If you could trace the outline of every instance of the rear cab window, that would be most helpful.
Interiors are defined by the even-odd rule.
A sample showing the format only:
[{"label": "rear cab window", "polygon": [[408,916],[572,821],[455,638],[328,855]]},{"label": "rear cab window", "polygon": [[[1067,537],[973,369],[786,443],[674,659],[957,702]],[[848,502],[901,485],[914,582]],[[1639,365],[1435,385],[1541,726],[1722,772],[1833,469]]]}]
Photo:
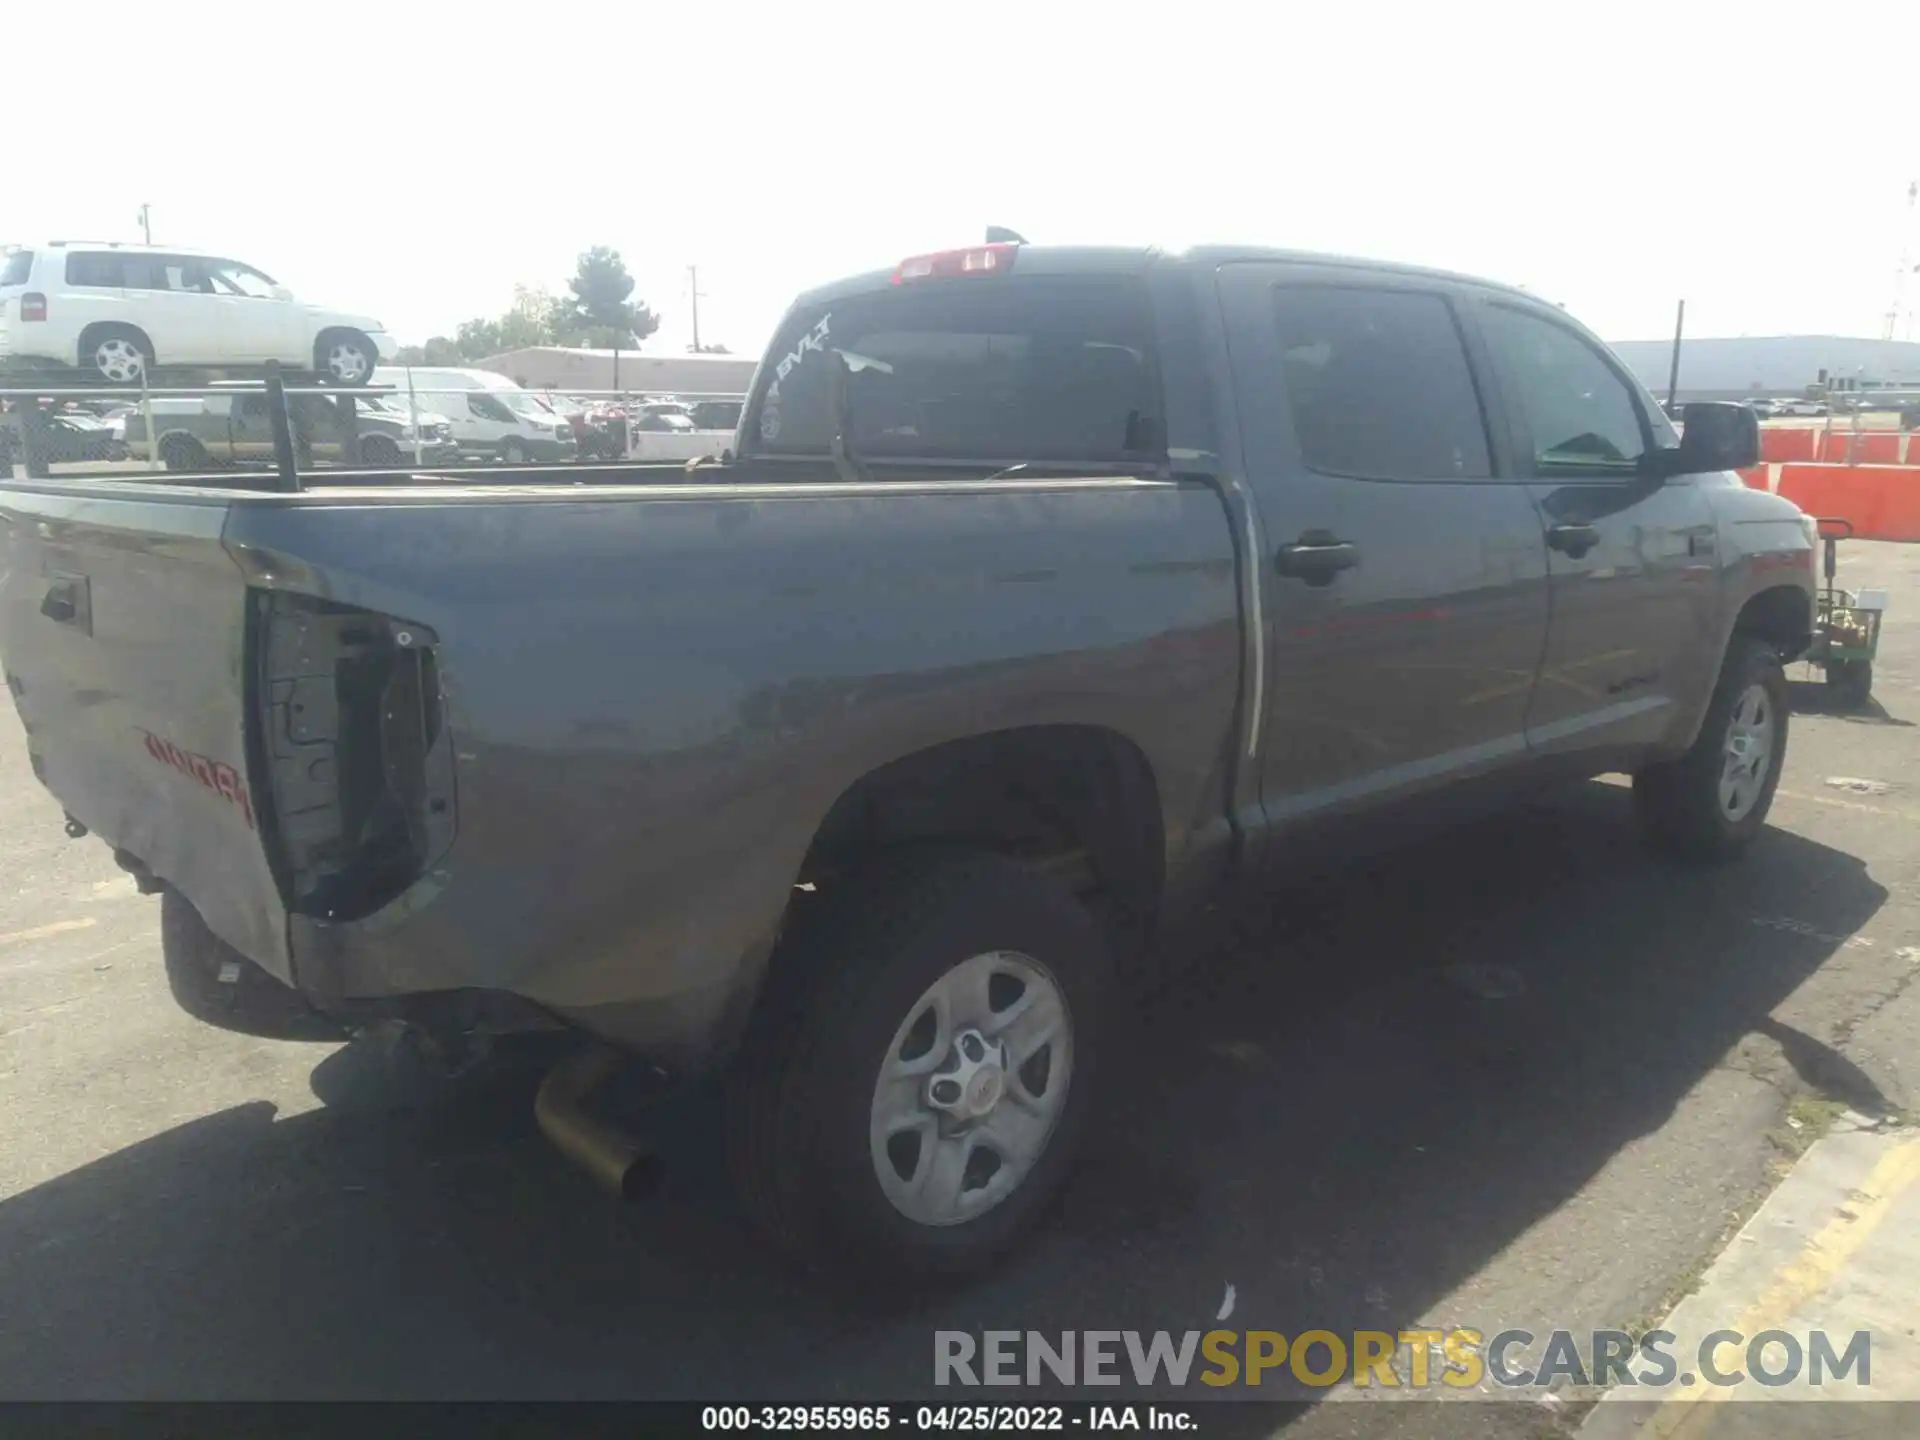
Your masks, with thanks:
[{"label": "rear cab window", "polygon": [[864,459],[924,460],[938,462],[1145,461],[1164,449],[1152,323],[1145,284],[1138,276],[1021,273],[1007,275],[922,280],[830,299],[790,314],[768,355],[760,391],[750,402],[745,435],[754,454],[786,457],[825,457],[835,430],[829,379],[834,349],[851,356],[847,388],[851,446]]}]

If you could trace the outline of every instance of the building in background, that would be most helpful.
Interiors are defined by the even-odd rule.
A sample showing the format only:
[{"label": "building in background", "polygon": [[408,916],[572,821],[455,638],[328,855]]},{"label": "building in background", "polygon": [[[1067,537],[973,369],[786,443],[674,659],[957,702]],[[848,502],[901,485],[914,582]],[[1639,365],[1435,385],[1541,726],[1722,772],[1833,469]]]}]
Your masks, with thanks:
[{"label": "building in background", "polygon": [[535,347],[505,352],[478,362],[479,367],[506,376],[528,388],[568,392],[621,390],[646,394],[737,396],[747,393],[758,357],[702,354],[673,354],[552,347]]},{"label": "building in background", "polygon": [[[1775,336],[1728,338],[1685,338],[1681,348],[1678,397],[1681,401],[1798,395],[1824,382],[1841,389],[1920,388],[1920,343],[1838,336]],[[1666,398],[1672,355],[1672,339],[1614,342],[1612,348],[1644,384],[1662,401]]]}]

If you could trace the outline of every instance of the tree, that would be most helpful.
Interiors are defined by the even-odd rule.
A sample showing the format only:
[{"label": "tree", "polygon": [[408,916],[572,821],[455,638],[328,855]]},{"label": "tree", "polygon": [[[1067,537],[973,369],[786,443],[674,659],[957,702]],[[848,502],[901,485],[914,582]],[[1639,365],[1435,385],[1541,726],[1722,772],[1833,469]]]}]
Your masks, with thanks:
[{"label": "tree", "polygon": [[462,323],[456,329],[455,344],[463,359],[475,360],[499,353],[505,348],[501,343],[501,321],[475,317]]},{"label": "tree", "polygon": [[727,345],[716,343],[704,345],[688,345],[689,353],[727,355],[732,353]]},{"label": "tree", "polygon": [[617,250],[597,245],[580,254],[575,277],[568,283],[573,299],[561,302],[556,315],[558,332],[569,341],[605,342],[600,348],[629,348],[658,330],[660,320],[644,303],[630,300],[636,285]]},{"label": "tree", "polygon": [[456,366],[469,357],[462,352],[457,342],[445,336],[431,336],[423,345],[404,346],[398,351],[395,363],[400,365],[427,366]]},{"label": "tree", "polygon": [[543,289],[518,284],[513,305],[499,323],[498,330],[499,350],[509,350],[555,344],[559,340],[561,303]]}]

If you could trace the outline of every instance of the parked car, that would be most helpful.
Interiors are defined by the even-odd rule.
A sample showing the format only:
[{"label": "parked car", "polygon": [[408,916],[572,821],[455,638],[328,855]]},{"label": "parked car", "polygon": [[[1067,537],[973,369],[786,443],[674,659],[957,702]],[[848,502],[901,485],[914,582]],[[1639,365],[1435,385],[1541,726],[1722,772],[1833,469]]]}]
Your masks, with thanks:
[{"label": "parked car", "polygon": [[[267,397],[258,391],[187,398],[162,397],[150,400],[159,456],[170,472],[203,472],[215,466],[250,465],[265,468],[274,464],[275,444]],[[298,454],[308,459],[380,468],[397,467],[412,462],[413,446],[408,420],[383,408],[375,396],[357,400],[351,429],[341,403],[328,396],[299,394],[287,398],[288,414]],[[447,464],[459,454],[444,419],[437,423],[423,417],[420,429],[426,463]],[[127,446],[140,455],[146,454],[145,418],[136,410],[125,418]]]},{"label": "parked car", "polygon": [[461,453],[511,463],[569,458],[575,454],[573,426],[535,395],[495,372],[482,370],[439,367],[384,367],[374,375],[378,384],[391,386],[403,405],[410,390],[416,403],[427,403],[447,418]]},{"label": "parked car", "polygon": [[75,366],[97,379],[120,385],[136,384],[143,370],[181,367],[214,370],[255,366],[271,360],[351,386],[366,383],[377,363],[395,353],[396,345],[381,323],[368,317],[303,303],[266,273],[233,259],[174,248],[56,241],[11,251],[0,264],[0,364],[23,367]]},{"label": "parked car", "polygon": [[685,460],[708,455],[716,456],[732,442],[732,433],[699,429],[687,414],[677,410],[644,411],[628,423],[626,458],[637,461]]},{"label": "parked car", "polygon": [[1764,397],[1754,397],[1744,402],[1749,405],[1760,418],[1770,418],[1782,413],[1777,402],[1770,398]]},{"label": "parked car", "polygon": [[624,443],[614,432],[612,413],[578,398],[541,391],[538,396],[542,403],[566,421],[571,429],[577,458],[584,460],[618,460],[624,456]]},{"label": "parked car", "polygon": [[716,400],[695,401],[691,407],[690,416],[697,429],[731,431],[737,428],[744,406],[744,399]]},{"label": "parked car", "polygon": [[722,1075],[727,1152],[743,1194],[770,1234],[810,1263],[872,1285],[977,1270],[1025,1233],[1065,1180],[1121,1038],[1101,1022],[1117,966],[1237,886],[1339,860],[1561,783],[1626,770],[1639,827],[1664,854],[1730,858],[1764,827],[1789,740],[1785,663],[1808,647],[1815,603],[1812,520],[1732,473],[1759,458],[1756,416],[1742,404],[1689,405],[1682,434],[1593,333],[1524,291],[1427,270],[1232,247],[1177,253],[999,245],[925,257],[806,293],[782,320],[747,402],[736,458],[688,485],[683,464],[526,476],[428,491],[277,493],[119,481],[0,482],[0,647],[37,777],[162,903],[163,956],[174,992],[195,1015],[268,1034],[398,1025],[456,1064],[487,1036],[529,1029],[588,1042],[549,1076],[534,1110],[545,1133],[612,1187],[625,1187],[646,1144],[581,1103],[624,1055],[681,1079]]},{"label": "parked car", "polygon": [[[458,460],[459,451],[448,416],[418,405],[411,412],[405,400],[389,394],[363,393],[356,397],[361,438],[360,451],[362,463],[375,466],[414,463],[417,448],[420,463],[443,464]],[[399,458],[391,460],[381,458],[390,452],[374,436],[389,437]]]},{"label": "parked car", "polygon": [[1782,416],[1816,417],[1828,414],[1828,402],[1803,397],[1785,397],[1776,401],[1776,413]]}]

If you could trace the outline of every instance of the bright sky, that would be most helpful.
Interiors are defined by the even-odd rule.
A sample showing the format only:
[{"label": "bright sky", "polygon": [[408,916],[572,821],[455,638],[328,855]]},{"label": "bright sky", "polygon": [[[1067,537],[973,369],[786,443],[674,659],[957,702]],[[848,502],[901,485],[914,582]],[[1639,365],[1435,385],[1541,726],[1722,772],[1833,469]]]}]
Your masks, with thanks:
[{"label": "bright sky", "polygon": [[265,269],[306,297],[374,315],[409,341],[506,308],[516,281],[562,289],[578,252],[595,243],[618,248],[665,325],[649,349],[680,349],[689,336],[687,265],[699,265],[702,339],[757,352],[799,288],[1011,226],[1034,242],[1265,243],[1434,264],[1529,286],[1616,340],[1670,334],[1675,299],[1686,296],[1691,336],[1815,332],[1879,336],[1904,241],[1920,263],[1905,192],[1920,172],[1920,17],[1755,3],[1447,4],[1081,4],[814,0],[776,5],[448,4],[425,0],[292,11],[198,0],[159,6],[94,0],[85,27],[8,70],[4,98],[19,151],[0,205],[0,239],[139,238],[138,205],[151,203],[155,240],[224,252]]}]

